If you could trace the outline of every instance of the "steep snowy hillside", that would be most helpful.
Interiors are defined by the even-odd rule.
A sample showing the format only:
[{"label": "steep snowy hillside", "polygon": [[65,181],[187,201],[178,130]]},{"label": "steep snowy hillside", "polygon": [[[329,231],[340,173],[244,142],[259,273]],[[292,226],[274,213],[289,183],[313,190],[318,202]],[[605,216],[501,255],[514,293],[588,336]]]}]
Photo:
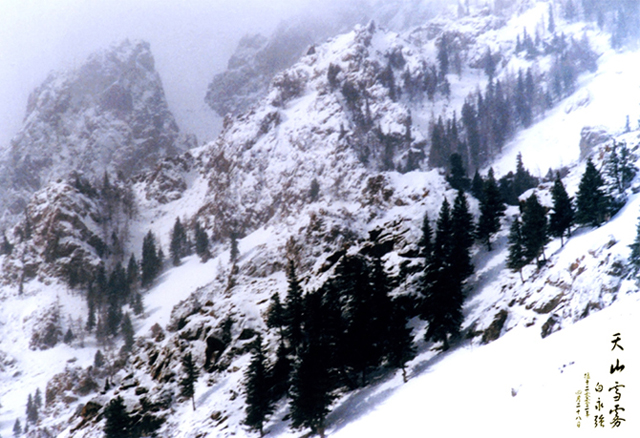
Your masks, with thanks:
[{"label": "steep snowy hillside", "polygon": [[[516,430],[576,432],[576,391],[585,387],[584,373],[591,373],[591,391],[601,382],[609,390],[617,380],[625,386],[621,431],[635,428],[632,413],[640,404],[630,389],[638,379],[633,350],[637,285],[628,260],[640,209],[639,178],[615,185],[611,164],[624,147],[627,166],[639,165],[640,132],[635,124],[640,81],[634,61],[639,53],[623,45],[611,49],[615,10],[602,10],[602,27],[589,17],[587,5],[571,14],[566,1],[495,2],[490,8],[481,1],[450,8],[437,18],[392,32],[374,20],[316,46],[274,77],[266,94],[247,111],[227,118],[219,138],[182,154],[158,160],[151,170],[117,176],[111,167],[97,169],[100,179],[89,179],[78,173],[43,186],[26,204],[26,216],[1,236],[0,348],[0,434],[8,436],[17,419],[30,428],[27,436],[102,437],[121,426],[134,436],[206,437],[258,436],[259,428],[273,437],[298,436],[311,428],[314,433],[345,437],[468,434],[491,429],[500,437]],[[515,193],[497,232],[469,245],[473,273],[461,280],[460,333],[433,336],[435,283],[441,271],[423,235],[425,214],[435,232],[434,247],[450,247],[456,233],[446,234],[449,204],[459,213],[461,196],[452,186],[466,184],[469,211],[477,224],[491,185],[492,167],[503,197]],[[587,168],[601,172],[619,209],[609,208],[598,226],[574,226],[571,237],[551,238],[517,273],[507,268],[512,223],[523,220],[527,206],[517,201],[536,198],[549,210],[557,174],[575,199]],[[273,405],[263,425],[247,425],[245,383],[255,366],[259,339],[263,342]],[[330,363],[312,383],[333,379],[316,422],[302,423],[294,399],[300,395],[306,364]],[[379,330],[380,320],[388,323],[383,332],[411,342],[417,352],[392,350],[387,339],[345,349],[364,332]],[[303,340],[295,344],[293,290],[304,296]],[[38,390],[45,396],[37,420],[24,418],[26,403]],[[602,392],[606,429],[616,424],[612,391]],[[456,173],[453,156],[480,180],[480,193]],[[364,365],[357,361],[372,349],[385,352],[384,358]],[[597,392],[590,393],[590,416],[584,423],[593,429]],[[517,193],[513,187],[528,167],[528,187]],[[614,377],[607,367],[618,359],[628,367]],[[610,352],[615,333],[620,333],[625,350]],[[185,377],[192,363],[199,372],[193,382]],[[277,371],[285,375],[278,398]],[[290,312],[278,319],[278,302]],[[99,111],[99,99],[83,111]],[[356,315],[372,329],[357,327]],[[365,301],[372,290],[381,301]],[[51,362],[45,370],[32,364]]]},{"label": "steep snowy hillside", "polygon": [[29,196],[35,191],[75,170],[90,179],[101,178],[104,172],[120,173],[126,178],[153,164],[161,157],[174,155],[184,150],[187,145],[179,142],[179,129],[167,105],[160,78],[154,67],[154,60],[148,43],[125,41],[90,57],[85,64],[70,72],[52,73],[46,81],[30,95],[22,130],[12,139],[11,144],[0,157],[1,214],[5,225],[14,221],[17,215],[22,214]]}]

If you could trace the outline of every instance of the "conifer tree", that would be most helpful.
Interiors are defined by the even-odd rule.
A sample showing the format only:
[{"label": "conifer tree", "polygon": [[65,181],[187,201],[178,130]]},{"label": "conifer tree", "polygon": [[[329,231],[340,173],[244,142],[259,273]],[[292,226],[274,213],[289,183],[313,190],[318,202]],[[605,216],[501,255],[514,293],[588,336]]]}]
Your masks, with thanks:
[{"label": "conifer tree", "polygon": [[36,388],[36,389],[33,400],[34,404],[38,410],[42,407],[43,403],[42,396],[42,392],[41,394],[40,388]]},{"label": "conifer tree", "polygon": [[521,230],[524,246],[526,250],[526,255],[529,260],[538,259],[541,254],[544,254],[544,248],[548,242],[548,227],[547,223],[546,210],[539,202],[535,192],[522,205],[522,223]]},{"label": "conifer tree", "polygon": [[87,332],[91,332],[96,324],[96,315],[95,302],[93,282],[90,282],[87,294],[88,314],[86,325],[85,327]]},{"label": "conifer tree", "polygon": [[464,192],[459,190],[455,199],[451,214],[452,240],[451,256],[452,272],[459,276],[463,281],[473,273],[474,268],[471,262],[470,250],[474,241],[474,231],[475,227],[473,221]]},{"label": "conifer tree", "polygon": [[63,342],[68,345],[70,345],[73,341],[75,338],[75,336],[72,331],[69,327],[63,338]]},{"label": "conifer tree", "polygon": [[253,347],[253,351],[251,361],[244,375],[244,385],[246,397],[246,401],[245,418],[244,423],[254,430],[258,431],[261,437],[264,436],[263,425],[273,409],[269,390],[268,379],[268,367],[261,335],[259,333]]},{"label": "conifer tree", "polygon": [[230,238],[230,263],[235,265],[238,260],[240,252],[239,253],[238,241],[238,237],[236,232],[232,232]]},{"label": "conifer tree", "polygon": [[532,176],[529,172],[524,166],[522,156],[523,155],[519,152],[517,156],[516,171],[513,182],[515,196],[518,197],[527,190],[535,187],[538,183],[538,179]]},{"label": "conifer tree", "polygon": [[278,343],[278,348],[276,354],[276,361],[270,371],[268,376],[269,380],[269,384],[270,398],[274,403],[289,393],[289,389],[292,370],[292,360],[289,355],[290,351],[282,340]]},{"label": "conifer tree", "polygon": [[122,334],[124,341],[123,351],[128,353],[132,351],[135,342],[134,338],[134,334],[135,334],[132,322],[130,318],[129,313],[125,313],[123,317],[120,330]]},{"label": "conifer tree", "polygon": [[191,352],[187,352],[182,358],[183,376],[179,383],[181,391],[181,395],[187,398],[190,398],[192,402],[194,412],[196,408],[195,403],[195,384],[199,376],[199,372],[193,360]]},{"label": "conifer tree", "polygon": [[637,172],[637,169],[634,164],[634,158],[624,142],[618,143],[614,140],[611,150],[607,156],[604,163],[604,177],[606,178],[607,192],[615,203],[612,207],[616,210],[620,208],[626,201],[626,196],[625,191],[630,185]]},{"label": "conifer tree", "polygon": [[97,350],[94,356],[94,362],[93,364],[94,368],[99,369],[103,367],[105,363],[105,359],[103,354],[101,350]]},{"label": "conifer tree", "polygon": [[428,213],[425,213],[423,218],[422,229],[422,236],[419,242],[420,251],[420,255],[425,258],[425,263],[430,259],[432,251],[432,231],[429,220]]},{"label": "conifer tree", "polygon": [[149,287],[160,271],[161,265],[161,259],[156,248],[156,240],[154,235],[150,230],[143,240],[142,250],[141,271],[141,281],[142,287]]},{"label": "conifer tree", "polygon": [[30,393],[28,396],[27,406],[26,404],[26,410],[27,422],[34,424],[37,423],[39,416],[39,412],[38,407],[33,400],[33,397]]},{"label": "conifer tree", "polygon": [[211,257],[209,241],[209,237],[206,231],[202,228],[197,221],[195,224],[195,243],[196,253],[200,258],[203,263],[209,260]]},{"label": "conifer tree", "polygon": [[179,266],[182,258],[187,255],[187,237],[185,229],[180,221],[179,217],[176,218],[173,229],[171,234],[170,247],[170,253],[173,265],[175,266]]},{"label": "conifer tree", "polygon": [[553,202],[552,213],[550,214],[549,227],[549,232],[552,236],[561,238],[561,245],[564,246],[564,235],[567,234],[570,238],[571,234],[571,229],[574,219],[574,212],[571,199],[568,195],[558,173],[556,179],[552,188],[551,193]]},{"label": "conifer tree", "polygon": [[21,424],[19,418],[17,418],[14,424],[13,429],[13,433],[14,437],[17,437],[21,435],[22,433],[22,429]]},{"label": "conifer tree", "polygon": [[461,155],[457,153],[453,153],[450,157],[450,172],[448,176],[447,175],[447,180],[453,189],[458,190],[462,190],[466,191],[469,190],[471,182],[467,176],[466,170],[464,167]]},{"label": "conifer tree", "polygon": [[139,267],[136,259],[134,254],[132,253],[129,259],[126,270],[126,275],[128,286],[130,291],[136,291],[138,286],[137,284],[139,277]]},{"label": "conifer tree", "polygon": [[287,280],[288,284],[287,295],[285,299],[285,313],[286,323],[285,334],[291,348],[294,353],[298,352],[302,342],[303,308],[302,291],[296,273],[295,264],[293,260],[289,260],[287,268]]},{"label": "conifer tree", "polygon": [[524,283],[524,279],[522,273],[522,268],[527,265],[530,261],[527,257],[527,253],[522,234],[522,224],[517,216],[512,223],[508,237],[508,241],[509,245],[508,250],[507,267],[513,271],[519,273],[522,283]]},{"label": "conifer tree", "polygon": [[638,273],[640,273],[640,220],[639,218],[636,230],[636,235],[633,243],[628,246],[631,248],[631,253],[629,257],[629,262],[633,275],[638,276]]},{"label": "conifer tree", "polygon": [[118,396],[111,400],[105,409],[104,413],[106,420],[105,426],[104,428],[105,438],[132,438],[132,420],[130,415],[127,411],[121,396]]},{"label": "conifer tree", "polygon": [[498,232],[500,228],[500,219],[504,214],[506,207],[503,202],[494,174],[492,167],[488,173],[487,179],[484,181],[482,198],[480,201],[480,216],[477,229],[477,237],[486,245],[488,250],[492,251],[491,240],[494,234]]},{"label": "conifer tree", "polygon": [[484,189],[484,182],[478,171],[476,169],[471,185],[471,193],[476,199],[480,201],[483,197]]},{"label": "conifer tree", "polygon": [[587,226],[599,227],[606,219],[609,211],[610,199],[604,191],[604,182],[600,173],[596,168],[590,157],[587,161],[586,168],[579,185],[579,189],[576,198],[576,215],[575,219],[576,223]]},{"label": "conifer tree", "polygon": [[275,291],[271,298],[271,302],[268,310],[267,319],[267,327],[277,329],[279,333],[281,340],[284,340],[284,328],[286,324],[286,319],[285,310],[280,301],[279,293]]},{"label": "conifer tree", "polygon": [[403,377],[403,381],[407,383],[406,367],[406,363],[413,359],[417,353],[413,341],[412,329],[407,326],[407,322],[405,314],[397,300],[394,300],[391,307],[388,329],[384,340],[387,365],[394,369],[401,369]]},{"label": "conifer tree", "polygon": [[456,337],[459,333],[462,320],[462,304],[463,300],[462,283],[462,276],[453,271],[452,257],[453,239],[453,229],[449,204],[445,198],[438,217],[432,256],[426,268],[422,289],[424,300],[422,308],[422,317],[428,321],[428,327],[424,339],[436,342],[442,341],[444,350],[449,349],[449,336]]},{"label": "conifer tree", "polygon": [[291,393],[290,406],[291,424],[294,429],[306,427],[323,438],[326,417],[330,411],[330,406],[335,398],[334,392],[335,384],[330,366],[332,354],[330,343],[325,330],[326,316],[322,309],[322,294],[316,292],[308,294],[305,299],[305,342],[301,347],[294,368],[291,384]]}]

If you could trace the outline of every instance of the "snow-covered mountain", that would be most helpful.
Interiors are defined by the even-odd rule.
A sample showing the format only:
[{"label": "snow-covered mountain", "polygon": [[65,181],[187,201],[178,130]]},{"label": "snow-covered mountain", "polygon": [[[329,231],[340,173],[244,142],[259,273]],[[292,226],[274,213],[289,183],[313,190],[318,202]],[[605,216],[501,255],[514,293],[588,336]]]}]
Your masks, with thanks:
[{"label": "snow-covered mountain", "polygon": [[73,71],[52,73],[42,85],[32,92],[28,102],[23,128],[14,137],[0,158],[1,168],[0,176],[3,222],[10,222],[23,212],[30,195],[61,177],[65,179],[71,171],[76,171],[90,179],[101,178],[104,172],[119,173],[128,178],[139,171],[156,163],[158,159],[182,152],[188,145],[184,138],[179,139],[179,129],[167,105],[160,77],[155,70],[153,57],[148,43],[125,41],[90,57],[85,63]]},{"label": "snow-covered mountain", "polygon": [[[575,197],[587,156],[601,169],[615,144],[625,143],[634,155],[640,144],[639,130],[624,121],[638,118],[637,52],[623,45],[617,52],[610,45],[616,14],[603,10],[601,27],[589,18],[587,3],[572,15],[567,2],[522,1],[486,6],[470,2],[449,8],[432,20],[393,25],[415,5],[400,8],[386,24],[375,20],[317,44],[273,77],[264,96],[260,90],[269,74],[253,63],[268,42],[258,37],[244,40],[245,53],[234,60],[265,76],[252,84],[253,73],[243,76],[243,85],[256,87],[245,112],[227,116],[219,138],[180,154],[176,131],[157,81],[129,88],[117,81],[75,102],[71,90],[64,111],[52,103],[45,121],[46,96],[96,78],[51,80],[36,94],[19,143],[23,163],[46,143],[32,132],[55,133],[76,172],[69,176],[57,155],[46,155],[32,174],[40,178],[26,204],[26,215],[4,233],[12,250],[3,250],[0,297],[0,431],[7,436],[18,417],[24,422],[24,405],[37,388],[46,395],[38,422],[30,424],[29,436],[103,437],[106,406],[119,395],[136,422],[139,436],[202,437],[255,436],[243,423],[245,404],[242,384],[257,333],[262,334],[272,364],[276,357],[279,333],[266,322],[272,295],[287,295],[286,263],[294,260],[305,292],[318,291],[346,257],[381,251],[385,270],[392,279],[394,297],[416,296],[424,262],[419,249],[423,217],[436,218],[443,200],[456,197],[437,154],[459,152],[466,167],[484,174],[493,166],[499,179],[515,168],[518,152],[541,183],[521,195],[521,200],[535,192],[543,205],[550,207],[552,180],[545,179],[548,169],[562,173],[569,194]],[[509,206],[491,252],[478,243],[471,250],[475,271],[467,282],[462,336],[447,353],[424,339],[425,322],[416,317],[409,320],[419,354],[408,364],[409,382],[403,385],[401,374],[380,373],[369,387],[338,393],[326,422],[328,436],[385,436],[395,429],[405,436],[472,432],[493,426],[499,437],[513,431],[515,420],[496,424],[494,410],[504,409],[518,419],[548,396],[558,412],[547,420],[566,433],[575,432],[575,389],[584,387],[583,368],[602,365],[598,353],[610,349],[609,340],[594,335],[601,325],[632,343],[637,286],[628,269],[629,244],[633,241],[640,200],[633,187],[626,191],[627,204],[600,228],[581,227],[563,246],[558,238],[546,245],[546,264],[525,266],[521,277],[506,268],[508,229],[520,210]],[[184,256],[177,267],[166,263],[160,276],[142,290],[145,311],[133,318],[136,338],[130,353],[120,336],[99,337],[87,330],[92,280],[103,267],[114,273],[133,253],[138,261],[149,231],[167,255],[178,218],[195,240],[195,224],[211,238],[208,257]],[[485,118],[500,82],[507,102],[529,86],[533,114],[509,115],[502,141]],[[457,401],[449,392],[458,386],[456,374],[465,387],[464,416],[474,420],[445,425],[422,423],[423,415],[390,427],[397,412],[417,412],[411,405],[423,406],[433,419],[454,420],[445,402]],[[136,66],[132,75],[155,78],[147,45],[127,43],[96,58]],[[181,361],[190,352],[201,372],[195,387],[195,411],[179,392]],[[288,401],[280,400],[264,429],[272,436],[291,436]],[[569,345],[586,344],[585,335],[598,340],[601,350],[570,352]],[[447,134],[459,129],[455,144],[446,149],[437,133],[441,122]],[[491,132],[475,148],[471,121],[478,121],[478,131]],[[104,120],[114,141],[103,143],[99,128]],[[86,136],[76,123],[99,120]],[[478,201],[468,194],[471,213],[479,215]],[[233,100],[245,91],[218,91]],[[546,394],[535,387],[544,377],[548,378]],[[54,123],[60,113],[82,114]],[[94,359],[98,349],[106,356],[104,365]],[[156,147],[148,155],[132,145]],[[521,108],[514,101],[504,105],[515,113]],[[630,364],[628,385],[638,380]],[[125,302],[124,311],[134,312],[134,300]],[[568,59],[579,61],[574,69],[566,70]],[[491,368],[505,362],[509,373]],[[593,368],[593,375],[605,375],[606,368]],[[51,365],[44,369],[32,365],[44,361]],[[630,414],[624,427],[634,428]],[[489,374],[496,387],[484,384]],[[75,334],[61,343],[63,333]]]}]

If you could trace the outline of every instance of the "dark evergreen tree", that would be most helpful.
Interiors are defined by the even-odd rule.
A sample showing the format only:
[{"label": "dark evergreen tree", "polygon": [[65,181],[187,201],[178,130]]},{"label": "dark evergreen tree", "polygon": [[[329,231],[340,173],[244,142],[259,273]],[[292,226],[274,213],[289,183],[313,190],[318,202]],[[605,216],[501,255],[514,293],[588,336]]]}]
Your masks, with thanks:
[{"label": "dark evergreen tree", "polygon": [[171,234],[170,247],[170,253],[173,265],[175,266],[179,266],[182,258],[187,255],[187,237],[186,232],[183,226],[178,217],[176,218],[173,229]]},{"label": "dark evergreen tree", "polygon": [[588,158],[585,171],[581,179],[578,192],[576,198],[576,215],[575,219],[576,223],[587,226],[599,227],[608,217],[610,202],[608,195],[604,191],[604,182],[600,173],[596,168],[591,159]]},{"label": "dark evergreen tree", "polygon": [[463,300],[462,285],[462,276],[453,272],[452,263],[454,257],[453,252],[453,228],[449,204],[445,198],[438,217],[432,256],[426,268],[422,288],[424,299],[422,307],[422,317],[429,323],[424,339],[436,342],[442,341],[444,350],[449,349],[449,337],[458,337],[462,320],[462,304]]},{"label": "dark evergreen tree", "polygon": [[136,259],[133,253],[131,255],[128,262],[126,271],[126,275],[128,286],[130,291],[136,291],[138,286],[137,284],[140,275],[139,272],[139,267]]},{"label": "dark evergreen tree", "polygon": [[39,416],[39,411],[37,405],[33,402],[33,397],[30,393],[28,396],[27,406],[26,404],[26,410],[27,422],[33,424],[37,423]]},{"label": "dark evergreen tree", "polygon": [[534,259],[538,260],[540,255],[544,253],[544,248],[548,241],[548,227],[547,223],[546,210],[539,202],[535,192],[522,204],[521,212],[522,214],[522,224],[521,229],[522,239],[526,253],[526,257],[529,261]]},{"label": "dark evergreen tree", "polygon": [[548,17],[548,30],[551,34],[555,33],[555,20],[552,6],[553,5],[549,4]]},{"label": "dark evergreen tree", "polygon": [[491,168],[484,183],[482,199],[480,201],[480,215],[477,230],[477,238],[486,245],[488,250],[492,251],[491,242],[491,238],[500,230],[500,219],[504,214],[506,207],[503,201],[496,181],[494,175],[493,169]]},{"label": "dark evergreen tree", "polygon": [[289,259],[287,269],[287,278],[288,284],[287,295],[285,299],[285,311],[286,323],[285,334],[291,349],[294,353],[298,352],[302,342],[303,308],[302,291],[296,274],[295,263]]},{"label": "dark evergreen tree", "polygon": [[238,261],[239,255],[238,238],[237,233],[233,232],[232,231],[230,238],[230,263],[234,264]]},{"label": "dark evergreen tree", "polygon": [[99,369],[103,367],[105,363],[105,359],[103,354],[102,354],[101,350],[97,350],[94,356],[94,362],[93,364],[94,368]]},{"label": "dark evergreen tree", "polygon": [[85,327],[87,332],[91,332],[94,328],[96,324],[95,294],[94,289],[93,282],[90,281],[87,294],[88,314],[86,325]]},{"label": "dark evergreen tree", "polygon": [[471,183],[466,173],[466,169],[464,167],[461,155],[456,153],[450,155],[450,172],[448,176],[447,175],[447,180],[453,189],[458,190],[462,190],[466,191],[469,190]]},{"label": "dark evergreen tree", "polygon": [[69,327],[63,338],[63,342],[68,345],[70,345],[73,341],[75,338],[75,336],[72,331]]},{"label": "dark evergreen tree", "polygon": [[143,240],[142,250],[141,271],[141,281],[142,287],[149,287],[160,272],[162,264],[161,259],[156,248],[156,240],[154,235],[150,230]]},{"label": "dark evergreen tree", "polygon": [[133,350],[134,342],[134,335],[135,333],[132,322],[130,318],[129,313],[125,313],[123,317],[120,330],[123,338],[124,339],[123,352],[129,353]]},{"label": "dark evergreen tree", "polygon": [[335,398],[334,392],[336,384],[331,365],[332,351],[327,331],[330,328],[326,321],[326,314],[323,310],[323,298],[320,292],[307,294],[305,301],[305,340],[297,357],[291,383],[290,406],[291,424],[293,428],[297,429],[305,427],[310,428],[312,432],[324,437],[325,421],[326,417],[330,411],[330,406]]},{"label": "dark evergreen tree", "polygon": [[527,265],[530,261],[527,257],[527,252],[522,234],[522,224],[519,218],[516,217],[511,226],[508,238],[509,245],[508,248],[507,267],[513,271],[519,273],[522,283],[524,283],[524,279],[522,273],[522,268]]},{"label": "dark evergreen tree", "polygon": [[406,363],[415,358],[416,350],[413,340],[412,330],[407,324],[406,313],[402,308],[398,300],[394,300],[391,307],[388,324],[388,328],[384,340],[384,349],[388,366],[394,369],[401,369],[404,382],[407,382],[406,368]]},{"label": "dark evergreen tree", "polygon": [[476,199],[480,201],[483,197],[484,191],[484,182],[481,176],[476,169],[471,185],[471,193]]},{"label": "dark evergreen tree", "polygon": [[142,315],[144,312],[144,308],[141,293],[136,291],[133,296],[133,306],[132,306],[134,314],[138,316]]},{"label": "dark evergreen tree", "polygon": [[570,238],[571,232],[570,230],[574,220],[574,211],[571,200],[566,191],[558,173],[551,192],[553,202],[552,213],[550,214],[549,227],[549,232],[552,236],[561,238],[561,245],[564,246],[564,238],[565,232]]},{"label": "dark evergreen tree", "polygon": [[196,253],[200,258],[203,263],[209,260],[211,257],[209,241],[209,237],[206,231],[202,228],[197,221],[195,224],[195,241]]},{"label": "dark evergreen tree", "polygon": [[613,208],[611,213],[615,213],[626,201],[626,190],[631,184],[637,172],[637,169],[634,163],[635,159],[624,142],[618,143],[614,140],[611,150],[607,156],[604,165],[604,175],[608,186],[607,191],[614,202]]},{"label": "dark evergreen tree", "polygon": [[310,202],[314,202],[318,199],[320,192],[320,187],[318,182],[316,178],[313,178],[311,182],[309,193],[309,196]]},{"label": "dark evergreen tree", "polygon": [[279,341],[278,348],[276,354],[276,360],[268,375],[269,381],[269,385],[270,399],[274,402],[289,394],[290,380],[293,367],[289,349],[283,341]]},{"label": "dark evergreen tree", "polygon": [[451,215],[451,225],[452,229],[451,246],[451,267],[453,272],[463,280],[470,276],[473,272],[474,268],[471,262],[470,250],[474,241],[474,232],[475,228],[465,195],[463,191],[459,190],[455,199]]},{"label": "dark evergreen tree", "polygon": [[22,427],[19,419],[16,419],[16,420],[13,427],[13,433],[14,437],[18,437],[18,436],[22,435]]},{"label": "dark evergreen tree", "polygon": [[268,417],[272,412],[273,408],[269,390],[268,371],[268,367],[261,335],[259,333],[254,344],[251,360],[244,376],[244,386],[246,397],[246,403],[244,423],[252,429],[258,431],[261,437],[264,436],[263,426]]},{"label": "dark evergreen tree", "polygon": [[447,35],[443,34],[437,42],[437,47],[438,51],[437,54],[437,59],[439,64],[440,70],[440,78],[444,78],[448,74],[449,70],[449,48]]},{"label": "dark evergreen tree", "polygon": [[33,402],[37,409],[40,409],[43,405],[42,394],[40,390],[40,388],[37,388],[35,392]]},{"label": "dark evergreen tree", "polygon": [[195,384],[199,376],[199,372],[193,359],[191,352],[187,352],[182,358],[183,376],[179,382],[181,393],[181,395],[187,398],[190,398],[192,402],[194,412],[196,408],[195,403]]},{"label": "dark evergreen tree", "polygon": [[432,251],[432,231],[429,220],[428,213],[425,213],[423,220],[422,227],[422,236],[419,242],[420,256],[425,257],[425,264],[430,259]]},{"label": "dark evergreen tree", "polygon": [[637,277],[640,272],[640,219],[639,219],[636,230],[636,236],[633,243],[628,246],[632,249],[629,257],[629,264],[631,268],[633,275]]},{"label": "dark evergreen tree", "polygon": [[104,430],[105,438],[132,438],[132,420],[130,415],[127,411],[121,396],[117,396],[116,398],[111,399],[104,411],[104,413],[106,420]]},{"label": "dark evergreen tree", "polygon": [[271,302],[268,310],[267,317],[267,327],[277,329],[281,340],[284,340],[284,328],[286,325],[286,315],[285,310],[280,301],[279,293],[275,291],[271,298]]},{"label": "dark evergreen tree", "polygon": [[517,157],[516,170],[513,181],[515,196],[518,197],[527,190],[528,190],[537,186],[539,182],[537,178],[533,177],[529,172],[524,166],[521,153],[518,153]]},{"label": "dark evergreen tree", "polygon": [[10,243],[7,237],[5,232],[3,230],[3,241],[1,245],[0,246],[0,255],[11,255],[13,251],[14,246]]}]

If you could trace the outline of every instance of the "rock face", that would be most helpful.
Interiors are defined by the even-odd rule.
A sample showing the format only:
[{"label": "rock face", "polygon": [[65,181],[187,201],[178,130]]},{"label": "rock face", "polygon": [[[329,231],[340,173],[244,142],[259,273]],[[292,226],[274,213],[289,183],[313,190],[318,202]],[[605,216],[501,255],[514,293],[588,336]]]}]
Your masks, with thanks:
[{"label": "rock face", "polygon": [[91,179],[102,176],[105,171],[127,177],[165,156],[174,155],[184,149],[177,144],[179,129],[168,107],[159,75],[155,70],[149,44],[145,42],[131,42],[127,40],[109,49],[90,56],[85,64],[71,72],[53,73],[29,97],[23,129],[12,139],[10,147],[0,156],[0,215],[6,221],[23,212],[30,194],[43,187],[49,182],[68,175],[70,171],[76,171]]}]

